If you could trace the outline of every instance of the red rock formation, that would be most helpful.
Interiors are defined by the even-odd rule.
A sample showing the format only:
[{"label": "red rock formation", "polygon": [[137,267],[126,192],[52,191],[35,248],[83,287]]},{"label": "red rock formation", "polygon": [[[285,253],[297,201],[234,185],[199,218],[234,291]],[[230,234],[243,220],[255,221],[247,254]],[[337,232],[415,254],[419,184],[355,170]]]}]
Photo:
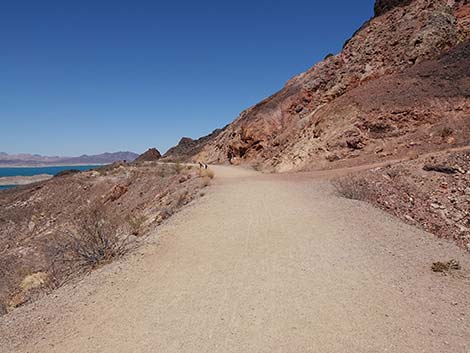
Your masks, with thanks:
[{"label": "red rock formation", "polygon": [[[218,135],[208,140],[200,151],[194,151],[195,157],[209,162],[262,164],[266,169],[281,170],[296,168],[328,167],[333,164],[354,158],[356,163],[364,150],[375,149],[379,151],[382,147],[377,141],[370,143],[371,137],[360,128],[380,131],[382,122],[394,116],[393,133],[383,137],[385,146],[391,149],[380,156],[392,158],[403,152],[398,145],[417,129],[428,132],[444,124],[446,119],[459,119],[468,112],[463,91],[468,87],[468,80],[446,80],[438,75],[441,68],[453,77],[453,71],[442,62],[433,61],[466,40],[470,32],[470,5],[465,1],[443,0],[419,0],[409,1],[377,0],[375,10],[377,16],[365,23],[344,46],[342,52],[337,55],[329,56],[306,72],[291,79],[282,90],[240,114],[238,118]],[[455,88],[455,97],[439,97],[439,91],[430,86],[435,84],[444,85],[447,89]],[[454,65],[469,65],[467,49],[460,49],[460,58]],[[425,73],[431,77],[420,76],[426,65],[438,65],[438,69]],[[394,94],[393,104],[388,104],[388,90]],[[401,81],[405,81],[409,94],[400,89]],[[354,97],[355,93],[362,96],[359,104]],[[415,66],[420,67],[417,71],[406,71]],[[388,109],[376,105],[380,100]],[[452,120],[449,124],[462,125]],[[409,74],[416,76],[409,80]]]},{"label": "red rock formation", "polygon": [[406,6],[410,4],[413,0],[377,0],[375,4],[374,9],[375,16],[379,16],[399,6]]},{"label": "red rock formation", "polygon": [[159,151],[155,148],[151,148],[149,149],[138,157],[134,162],[154,161],[156,161],[160,159],[162,157]]}]

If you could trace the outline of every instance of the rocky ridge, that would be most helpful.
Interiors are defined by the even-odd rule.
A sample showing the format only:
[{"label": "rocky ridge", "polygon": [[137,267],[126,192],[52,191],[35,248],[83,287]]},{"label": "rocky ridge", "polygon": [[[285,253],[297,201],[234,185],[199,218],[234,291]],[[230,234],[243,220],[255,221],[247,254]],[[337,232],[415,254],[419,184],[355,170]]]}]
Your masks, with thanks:
[{"label": "rocky ridge", "polygon": [[134,160],[135,163],[141,162],[152,161],[156,161],[160,159],[162,157],[159,151],[155,148],[151,148],[149,149]]},{"label": "rocky ridge", "polygon": [[[362,155],[367,161],[402,157],[408,153],[448,148],[442,143],[435,145],[431,140],[443,130],[444,143],[453,146],[469,141],[466,117],[469,112],[468,102],[469,74],[470,59],[466,43],[470,32],[470,5],[465,1],[432,0],[394,1],[377,0],[375,7],[375,17],[365,23],[345,44],[341,53],[328,57],[305,72],[291,79],[281,91],[241,113],[237,119],[215,136],[204,137],[203,145],[184,154],[192,159],[216,163],[250,164],[269,171],[301,170],[336,167],[341,164],[360,164]],[[415,143],[403,150],[402,145],[405,141]],[[440,94],[440,85],[444,85],[448,94]],[[423,138],[427,135],[429,144],[413,138]],[[458,131],[458,136],[451,136],[449,130]],[[405,100],[406,108],[401,107],[401,100]],[[452,54],[442,57],[452,49]],[[400,80],[406,80],[401,88]],[[455,81],[458,74],[464,75]],[[445,71],[445,75],[440,74],[441,69]]]},{"label": "rocky ridge", "polygon": [[191,138],[187,137],[183,137],[176,146],[171,148],[164,154],[163,159],[167,161],[190,161],[193,156],[201,152],[208,143],[216,138],[225,128],[223,129],[217,129],[212,132],[208,135],[195,140]]}]

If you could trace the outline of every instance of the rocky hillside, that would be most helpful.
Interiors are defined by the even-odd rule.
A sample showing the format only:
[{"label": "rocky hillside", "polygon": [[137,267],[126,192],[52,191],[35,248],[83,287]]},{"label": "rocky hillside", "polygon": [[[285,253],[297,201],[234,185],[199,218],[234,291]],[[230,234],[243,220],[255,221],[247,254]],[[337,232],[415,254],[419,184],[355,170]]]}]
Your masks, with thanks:
[{"label": "rocky hillside", "polygon": [[440,238],[452,239],[461,247],[470,252],[470,148],[423,156],[417,159],[375,168],[337,179],[334,183],[338,190],[339,194],[345,197],[369,202],[410,224],[421,227],[427,231],[436,235]]},{"label": "rocky hillside", "polygon": [[237,119],[216,136],[206,138],[203,147],[199,146],[189,153],[193,158],[218,163],[249,164],[273,171],[325,168],[403,157],[408,154],[444,149],[468,143],[470,137],[468,118],[470,111],[468,100],[470,89],[470,57],[468,41],[470,30],[470,4],[465,1],[437,0],[376,0],[375,16],[364,24],[346,43],[339,54],[330,56],[307,71],[291,79],[281,91],[241,113]]},{"label": "rocky hillside", "polygon": [[7,190],[0,191],[0,315],[61,285],[78,274],[110,261],[136,246],[145,235],[182,207],[200,195],[200,190],[209,184],[209,180],[200,174],[198,169],[174,165],[162,165],[148,161],[135,164],[117,163],[87,172],[66,171],[47,181]]}]

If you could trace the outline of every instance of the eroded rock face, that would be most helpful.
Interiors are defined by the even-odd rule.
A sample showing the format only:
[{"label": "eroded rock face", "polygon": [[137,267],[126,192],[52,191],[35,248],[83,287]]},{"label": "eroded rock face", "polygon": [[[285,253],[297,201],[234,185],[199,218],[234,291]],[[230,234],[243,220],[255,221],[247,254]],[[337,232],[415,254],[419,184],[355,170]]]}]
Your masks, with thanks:
[{"label": "eroded rock face", "polygon": [[413,0],[377,0],[375,4],[374,9],[375,16],[379,16],[399,6],[406,6],[410,4]]},{"label": "eroded rock face", "polygon": [[308,125],[292,138],[266,165],[278,170],[303,169],[321,169],[377,162],[388,158],[395,159],[423,153],[467,145],[470,140],[470,55],[470,42],[466,41],[437,60],[429,60],[413,66],[404,71],[372,80],[346,93],[320,109],[311,119]]},{"label": "eroded rock face", "polygon": [[[443,119],[460,119],[466,111],[465,98],[462,91],[469,83],[464,80],[451,81],[439,78],[439,84],[458,87],[454,97],[436,98],[438,93],[426,85],[437,84],[431,79],[438,71],[429,72],[422,75],[431,75],[430,79],[424,79],[419,72],[415,72],[421,91],[414,90],[415,84],[409,80],[407,84],[408,94],[396,87],[405,76],[389,80],[383,78],[399,75],[411,68],[439,58],[445,53],[467,40],[470,32],[470,5],[463,1],[436,0],[384,1],[376,3],[377,16],[365,23],[345,45],[341,53],[326,58],[306,72],[291,79],[281,91],[241,113],[237,119],[216,136],[208,140],[195,154],[196,158],[215,163],[241,163],[256,164],[270,170],[281,170],[310,168],[320,157],[324,168],[348,159],[356,159],[371,149],[370,138],[357,126],[362,126],[373,134],[381,134],[387,130],[386,141],[392,151],[385,152],[383,158],[393,157],[402,151],[399,147],[397,137],[403,137],[425,126],[431,131],[431,126],[438,127],[443,124]],[[387,91],[393,91],[396,97],[407,98],[407,109],[401,111],[399,99],[395,105],[386,105],[388,110],[376,105],[374,95],[380,90],[380,102],[387,103]],[[367,87],[362,94],[371,98],[359,106],[354,97],[356,90]],[[397,121],[390,128],[381,117],[393,115]],[[461,50],[462,59],[454,65],[468,65],[465,50]],[[377,86],[366,86],[382,80]],[[381,146],[372,145],[374,149],[380,150]],[[463,110],[458,112],[455,103]],[[348,96],[347,101],[341,101],[344,96]],[[374,109],[380,109],[379,115]],[[334,141],[327,138],[334,136]]]}]

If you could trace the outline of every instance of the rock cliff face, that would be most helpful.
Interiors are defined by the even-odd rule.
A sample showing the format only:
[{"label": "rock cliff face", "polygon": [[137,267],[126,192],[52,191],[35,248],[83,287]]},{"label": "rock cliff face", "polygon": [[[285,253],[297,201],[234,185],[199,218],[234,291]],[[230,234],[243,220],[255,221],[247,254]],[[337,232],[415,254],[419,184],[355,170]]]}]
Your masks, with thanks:
[{"label": "rock cliff face", "polygon": [[[369,162],[375,158],[394,158],[414,150],[442,149],[469,141],[467,116],[470,112],[468,104],[469,72],[470,61],[467,42],[470,32],[470,5],[465,1],[441,0],[419,0],[409,1],[377,0],[375,7],[376,16],[364,24],[345,45],[341,53],[327,58],[307,71],[291,79],[281,91],[241,113],[237,119],[216,136],[208,139],[192,156],[210,162],[256,164],[263,169],[275,171],[334,167],[338,164],[358,164],[362,158]],[[440,133],[443,137],[437,145],[435,140]],[[413,143],[404,149],[402,143]],[[451,54],[442,57],[452,49]]]}]

